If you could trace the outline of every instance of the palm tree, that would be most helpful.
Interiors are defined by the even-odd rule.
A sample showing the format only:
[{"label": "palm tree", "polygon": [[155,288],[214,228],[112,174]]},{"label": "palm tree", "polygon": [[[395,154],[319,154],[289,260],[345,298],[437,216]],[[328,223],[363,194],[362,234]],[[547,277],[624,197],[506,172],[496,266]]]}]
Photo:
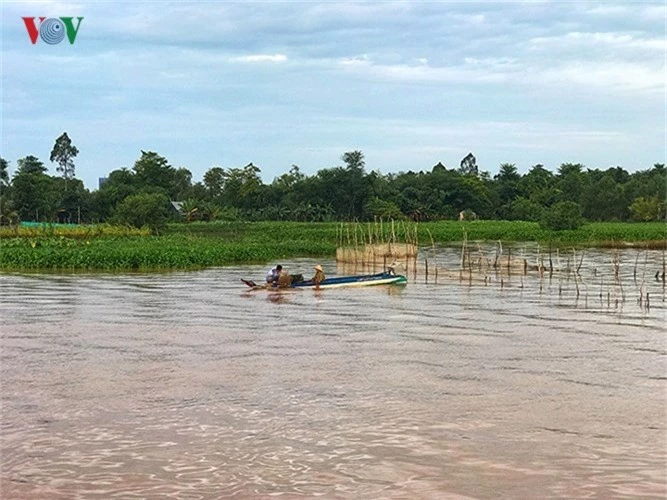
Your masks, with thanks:
[{"label": "palm tree", "polygon": [[200,214],[203,220],[209,221],[213,221],[217,219],[220,215],[222,211],[220,206],[212,202],[209,201],[201,203]]},{"label": "palm tree", "polygon": [[186,222],[190,222],[194,220],[195,214],[198,210],[198,203],[192,199],[184,200],[181,205],[181,209],[185,217]]}]

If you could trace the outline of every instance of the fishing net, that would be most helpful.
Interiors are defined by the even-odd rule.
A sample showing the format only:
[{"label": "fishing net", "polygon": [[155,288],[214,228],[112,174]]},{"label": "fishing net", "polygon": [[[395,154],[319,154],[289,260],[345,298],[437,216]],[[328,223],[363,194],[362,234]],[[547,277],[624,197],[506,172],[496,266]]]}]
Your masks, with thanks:
[{"label": "fishing net", "polygon": [[290,286],[292,282],[292,278],[288,271],[284,270],[283,270],[279,276],[278,279],[277,283],[279,288],[283,288],[288,287]]}]

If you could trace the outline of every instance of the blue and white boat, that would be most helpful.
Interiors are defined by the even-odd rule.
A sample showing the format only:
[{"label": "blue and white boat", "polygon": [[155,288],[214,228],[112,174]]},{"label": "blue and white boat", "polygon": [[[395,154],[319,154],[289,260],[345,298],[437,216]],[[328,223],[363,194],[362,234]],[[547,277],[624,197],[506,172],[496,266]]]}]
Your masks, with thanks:
[{"label": "blue and white boat", "polygon": [[[287,288],[320,288],[318,289],[331,288],[353,287],[401,284],[407,284],[407,276],[395,274],[392,270],[385,272],[367,275],[340,276],[327,278],[320,282],[319,286],[311,280],[302,281],[293,283]],[[277,286],[259,285],[252,281],[240,280],[253,289],[276,289]]]}]

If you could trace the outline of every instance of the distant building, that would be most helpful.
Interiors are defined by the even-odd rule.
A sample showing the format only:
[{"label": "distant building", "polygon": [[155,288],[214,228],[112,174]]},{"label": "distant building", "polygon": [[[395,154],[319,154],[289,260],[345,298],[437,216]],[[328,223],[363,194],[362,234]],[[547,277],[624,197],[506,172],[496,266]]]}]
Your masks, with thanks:
[{"label": "distant building", "polygon": [[184,217],[185,213],[182,207],[183,201],[170,201],[172,207],[177,211],[180,216]]},{"label": "distant building", "polygon": [[98,189],[101,189],[104,184],[108,181],[108,178],[106,177],[102,177],[98,178]]}]

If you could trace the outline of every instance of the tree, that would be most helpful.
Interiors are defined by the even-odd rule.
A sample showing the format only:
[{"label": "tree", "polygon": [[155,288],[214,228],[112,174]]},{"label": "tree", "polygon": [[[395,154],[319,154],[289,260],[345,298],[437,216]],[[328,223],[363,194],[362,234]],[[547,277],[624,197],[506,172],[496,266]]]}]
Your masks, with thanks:
[{"label": "tree", "polygon": [[500,166],[500,172],[494,177],[495,181],[496,193],[498,197],[497,203],[501,204],[500,211],[501,217],[509,219],[511,218],[509,214],[510,209],[510,205],[517,195],[518,189],[518,184],[521,178],[514,164],[505,163]]},{"label": "tree", "polygon": [[221,207],[210,201],[204,202],[199,202],[200,208],[199,212],[202,220],[207,221],[213,221],[219,218],[222,213]]},{"label": "tree", "polygon": [[293,188],[296,184],[304,180],[305,176],[300,170],[298,165],[293,164],[290,169],[289,172],[282,175],[274,180],[274,184],[286,190]]},{"label": "tree", "polygon": [[363,171],[365,166],[364,154],[360,151],[357,150],[353,151],[344,153],[341,158],[345,162],[347,170],[354,170]]},{"label": "tree", "polygon": [[624,220],[627,216],[627,202],[625,198],[622,186],[616,182],[614,176],[609,173],[603,173],[598,179],[592,178],[583,193],[582,200],[583,213],[586,219],[599,221],[608,220]]},{"label": "tree", "polygon": [[550,209],[545,211],[540,222],[540,226],[545,229],[556,230],[576,229],[583,225],[583,219],[581,215],[581,206],[577,203],[569,201],[555,203]]},{"label": "tree", "polygon": [[585,175],[582,173],[584,166],[580,164],[564,163],[558,168],[558,184],[560,201],[571,201],[576,203],[580,203],[585,186]]},{"label": "tree", "polygon": [[224,168],[220,167],[212,167],[203,175],[203,182],[211,197],[216,198],[222,193],[227,175]]},{"label": "tree", "polygon": [[0,225],[12,225],[18,223],[19,219],[18,212],[14,208],[13,202],[6,196],[0,196]]},{"label": "tree", "polygon": [[544,209],[541,205],[531,200],[519,196],[518,198],[514,199],[509,206],[507,219],[512,220],[530,221],[532,222],[539,221],[542,217]]},{"label": "tree", "polygon": [[199,202],[193,199],[189,199],[181,202],[181,210],[185,218],[186,222],[191,222],[196,219],[198,214],[199,208]]},{"label": "tree", "polygon": [[223,191],[223,198],[225,203],[235,207],[247,210],[263,206],[261,196],[264,186],[260,177],[261,170],[251,162],[243,168],[231,168],[227,170]]},{"label": "tree", "polygon": [[53,178],[45,174],[47,170],[43,163],[35,156],[29,155],[16,161],[18,168],[14,174],[11,185],[13,207],[21,220],[33,220],[37,221],[44,220],[50,221],[54,219],[57,211],[56,195],[53,188]]},{"label": "tree", "polygon": [[155,152],[149,151],[147,152],[142,150],[140,158],[135,163],[133,169],[138,186],[142,188],[149,186],[154,186],[162,188],[166,192],[168,190],[172,180],[173,170],[166,159]]},{"label": "tree", "polygon": [[73,159],[78,155],[79,151],[73,144],[65,131],[61,136],[56,139],[55,143],[50,155],[50,161],[58,164],[57,170],[65,180],[69,180],[75,177],[75,167]]},{"label": "tree", "polygon": [[190,171],[184,168],[176,169],[170,165],[167,159],[156,153],[151,151],[148,152],[141,150],[141,156],[135,163],[133,168],[135,179],[135,183],[139,191],[148,192],[154,192],[158,191],[163,193],[172,199],[182,199],[181,196],[187,195],[191,185],[191,175]]},{"label": "tree", "polygon": [[552,205],[557,198],[558,192],[555,186],[554,174],[548,170],[541,164],[536,164],[519,180],[518,189],[520,195],[534,202],[546,207]]},{"label": "tree", "polygon": [[386,201],[374,196],[366,205],[365,210],[369,218],[377,217],[381,217],[385,219],[399,219],[404,217],[398,206],[393,201]]},{"label": "tree", "polygon": [[[361,151],[355,150],[356,151],[346,152],[340,157],[346,164],[344,169],[336,171],[336,177],[340,177],[341,185],[338,187],[343,189],[344,193],[341,201],[346,204],[346,210],[349,218],[359,218],[363,217],[364,207],[369,196],[370,186],[364,172],[365,164],[364,155]],[[325,200],[333,205],[333,200]]]},{"label": "tree", "polygon": [[19,170],[14,176],[12,182],[12,192],[13,206],[18,213],[21,220],[45,221],[51,221],[55,220],[57,213],[59,194],[55,192],[54,185],[54,178],[41,172],[37,173],[29,173]]},{"label": "tree", "polygon": [[9,174],[8,170],[9,162],[0,156],[0,225],[9,224],[13,223],[18,217],[17,212],[13,209],[13,205],[8,195],[9,178]]},{"label": "tree", "polygon": [[169,201],[165,194],[158,193],[142,193],[134,195],[128,196],[116,206],[112,221],[119,224],[125,224],[140,228],[145,226],[157,231],[165,227],[169,217]]},{"label": "tree", "polygon": [[189,196],[192,185],[192,173],[186,168],[181,167],[174,170],[171,185],[169,191],[171,199],[181,200]]},{"label": "tree", "polygon": [[24,158],[17,160],[17,164],[18,168],[15,175],[24,174],[45,174],[47,171],[47,169],[41,161],[37,157],[29,155]]},{"label": "tree", "polygon": [[459,172],[463,175],[472,175],[477,176],[479,172],[478,171],[478,167],[476,163],[476,158],[471,152],[461,160],[460,165]]},{"label": "tree", "polygon": [[630,206],[631,213],[634,220],[646,222],[651,221],[659,221],[665,219],[665,205],[657,196],[643,197],[640,196],[636,198]]},{"label": "tree", "polygon": [[9,174],[8,170],[9,162],[0,156],[0,186],[3,187],[7,186],[9,183]]}]

